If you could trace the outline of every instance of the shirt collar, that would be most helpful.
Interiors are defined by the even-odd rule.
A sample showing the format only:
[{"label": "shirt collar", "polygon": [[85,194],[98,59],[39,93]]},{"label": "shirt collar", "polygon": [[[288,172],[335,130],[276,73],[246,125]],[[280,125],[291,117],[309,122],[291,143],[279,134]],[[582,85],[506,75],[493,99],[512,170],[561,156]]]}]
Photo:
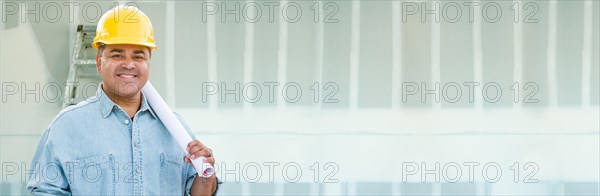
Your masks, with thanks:
[{"label": "shirt collar", "polygon": [[[107,118],[113,110],[113,108],[117,106],[107,95],[102,88],[102,82],[98,87],[97,94],[96,92],[96,97],[100,103],[100,107],[103,118]],[[157,118],[154,112],[149,105],[145,96],[143,93],[141,93],[142,97],[140,110],[138,111],[149,111],[154,118],[157,119]]]}]

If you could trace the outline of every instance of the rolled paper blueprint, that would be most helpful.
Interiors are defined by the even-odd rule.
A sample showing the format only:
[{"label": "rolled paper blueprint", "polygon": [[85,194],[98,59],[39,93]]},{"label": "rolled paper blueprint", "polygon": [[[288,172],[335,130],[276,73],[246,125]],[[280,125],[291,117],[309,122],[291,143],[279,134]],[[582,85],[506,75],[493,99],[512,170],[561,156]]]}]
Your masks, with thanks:
[{"label": "rolled paper blueprint", "polygon": [[[142,89],[142,92],[155,113],[165,126],[172,136],[180,146],[184,152],[188,153],[186,149],[188,144],[193,141],[192,137],[189,135],[182,124],[155,89],[149,80]],[[198,175],[206,178],[214,175],[214,167],[209,164],[204,162],[205,157],[199,157],[191,161],[192,163],[198,174]]]}]

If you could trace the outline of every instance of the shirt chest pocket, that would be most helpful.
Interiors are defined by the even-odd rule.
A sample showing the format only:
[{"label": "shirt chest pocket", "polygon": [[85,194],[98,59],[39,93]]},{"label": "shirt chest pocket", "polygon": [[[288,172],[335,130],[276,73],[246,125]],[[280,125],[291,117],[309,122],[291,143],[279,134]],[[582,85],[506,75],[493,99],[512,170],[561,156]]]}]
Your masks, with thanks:
[{"label": "shirt chest pocket", "polygon": [[183,167],[184,163],[183,161],[183,157],[179,157],[161,152],[160,157],[160,189],[161,195],[180,195],[184,194],[183,173]]},{"label": "shirt chest pocket", "polygon": [[71,165],[66,165],[68,173],[67,177],[71,191],[73,195],[87,195],[91,194],[104,195],[115,195],[115,177],[116,179],[114,163],[114,155],[110,154],[106,154],[80,159],[68,163]]}]

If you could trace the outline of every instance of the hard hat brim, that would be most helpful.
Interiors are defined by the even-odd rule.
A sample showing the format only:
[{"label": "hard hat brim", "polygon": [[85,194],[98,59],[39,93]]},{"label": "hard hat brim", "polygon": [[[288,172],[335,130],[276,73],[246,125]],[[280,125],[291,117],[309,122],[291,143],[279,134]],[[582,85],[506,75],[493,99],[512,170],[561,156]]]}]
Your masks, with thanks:
[{"label": "hard hat brim", "polygon": [[95,42],[92,46],[93,48],[98,49],[99,46],[103,45],[107,45],[126,44],[139,45],[148,47],[151,51],[153,51],[157,48],[156,44],[142,41],[136,42],[129,39],[125,40],[105,40],[101,42]]}]

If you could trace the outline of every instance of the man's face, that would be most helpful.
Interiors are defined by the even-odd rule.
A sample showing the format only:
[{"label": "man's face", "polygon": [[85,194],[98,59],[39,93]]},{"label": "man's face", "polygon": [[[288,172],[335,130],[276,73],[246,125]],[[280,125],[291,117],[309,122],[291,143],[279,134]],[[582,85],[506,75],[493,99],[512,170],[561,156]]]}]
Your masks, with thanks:
[{"label": "man's face", "polygon": [[150,56],[149,49],[145,46],[126,44],[117,44],[113,45],[105,45],[103,51],[96,57],[98,73],[102,76],[103,84],[103,88],[108,94],[115,95],[118,97],[125,98],[131,97],[138,94],[138,93],[148,80],[149,70],[149,60]]}]

